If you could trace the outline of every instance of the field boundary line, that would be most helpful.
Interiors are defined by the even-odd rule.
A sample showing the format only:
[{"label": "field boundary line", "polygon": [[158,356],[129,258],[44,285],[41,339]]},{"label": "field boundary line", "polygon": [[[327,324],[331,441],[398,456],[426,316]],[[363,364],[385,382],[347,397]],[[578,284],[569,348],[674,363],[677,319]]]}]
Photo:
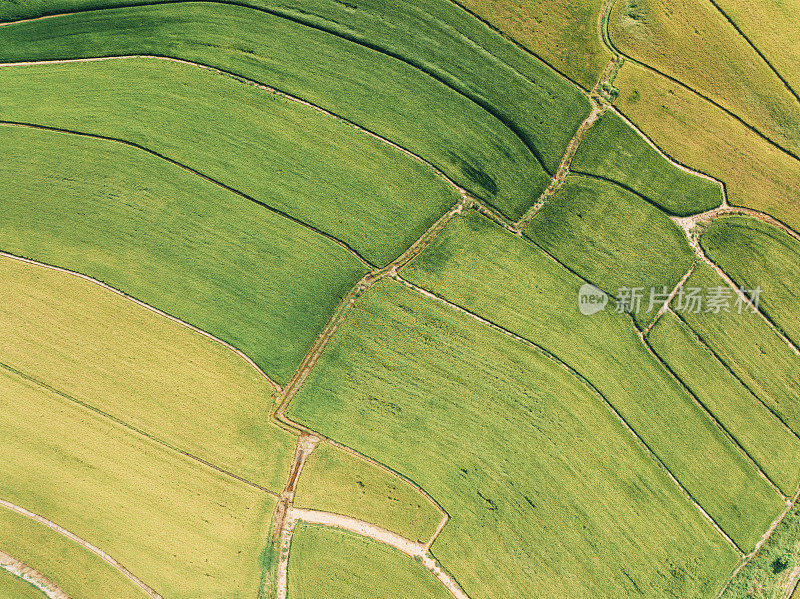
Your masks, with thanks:
[{"label": "field boundary line", "polygon": [[762,467],[758,462],[744,447],[739,441],[704,402],[700,400],[692,390],[652,346],[644,332],[640,334],[642,341],[650,352],[661,366],[701,410],[704,415],[711,420],[716,428],[728,442],[730,442],[739,453],[744,456],[746,462],[755,469],[759,476],[766,481],[771,488],[775,491],[784,503],[788,503],[788,498],[777,485],[764,471]]},{"label": "field boundary line", "polygon": [[15,127],[81,137],[112,143],[116,143],[142,151],[181,169],[241,198],[257,205],[276,215],[294,223],[337,244],[359,260],[364,265],[370,268],[374,268],[373,264],[345,242],[281,210],[275,208],[262,201],[242,192],[191,167],[148,148],[137,143],[118,138],[85,132],[23,122],[0,120],[0,126]]},{"label": "field boundary line", "polygon": [[[468,90],[469,86],[454,77],[445,77],[436,73],[434,69],[427,67],[423,61],[405,57],[400,52],[385,48],[360,36],[335,27],[327,27],[311,19],[304,19],[298,14],[230,0],[149,0],[132,6],[87,9],[44,16],[26,20],[25,22],[123,9],[186,4],[203,4],[223,6],[234,6],[264,14],[331,35],[407,65],[437,82],[461,96],[487,113],[515,136],[539,164],[543,171],[549,174],[545,161],[539,150],[527,139],[527,135],[516,124],[505,117],[502,112],[480,96]],[[497,59],[501,63],[522,77],[528,79],[523,74],[504,62]],[[491,55],[487,50],[469,38],[468,40]],[[0,26],[14,25],[16,21],[0,23]]]},{"label": "field boundary line", "polygon": [[0,361],[0,368],[12,373],[17,376],[63,398],[121,426],[151,441],[215,471],[265,493],[278,497],[277,493],[263,486],[249,480],[188,452],[140,429],[96,407],[89,403],[72,396],[58,389],[4,363]]},{"label": "field boundary line", "polygon": [[790,434],[800,441],[800,434],[794,431],[778,413],[772,408],[738,375],[734,371],[725,359],[717,353],[703,337],[678,313],[670,309],[669,311],[676,317],[691,334],[721,365],[730,375],[767,410],[771,413]]},{"label": "field boundary line", "polygon": [[618,50],[610,38],[608,27],[608,21],[616,0],[609,0],[607,4],[607,13],[601,15],[603,22],[600,30],[605,33],[601,36],[604,43],[612,53],[623,58],[676,84],[685,89],[724,112],[739,122],[756,135],[786,155],[800,162],[800,156],[776,142],[738,115],[704,94],[675,78]]},{"label": "field boundary line", "polygon": [[800,499],[800,488],[790,501],[787,501],[787,506],[783,511],[773,522],[761,538],[756,544],[753,550],[746,555],[742,557],[741,561],[733,571],[715,597],[715,599],[721,599],[721,598],[736,576],[744,567],[748,565],[753,558],[768,540],[780,524]]},{"label": "field boundary line", "polygon": [[570,166],[579,147],[591,128],[608,108],[606,104],[595,104],[589,114],[579,127],[569,142],[560,164],[556,172],[552,177],[547,187],[533,205],[529,207],[520,219],[513,224],[514,231],[520,233],[526,228],[548,200],[560,190],[570,172]]},{"label": "field boundary line", "polygon": [[291,508],[288,517],[296,523],[298,521],[347,531],[392,547],[419,563],[435,576],[438,580],[455,599],[470,599],[453,577],[446,572],[430,555],[426,545],[412,542],[397,534],[364,521],[341,515],[327,512],[297,508]]},{"label": "field boundary line", "polygon": [[670,304],[679,291],[694,271],[698,263],[697,258],[695,260],[687,271],[669,294],[661,308],[657,312],[652,322],[642,330],[642,335],[647,336],[657,323],[662,315],[670,311]]},{"label": "field boundary line", "polygon": [[71,599],[71,597],[50,579],[39,571],[27,565],[4,551],[0,550],[0,568],[8,572],[12,575],[37,588],[50,599]]},{"label": "field boundary line", "polygon": [[274,413],[275,419],[286,420],[284,414],[292,399],[303,384],[330,341],[342,324],[360,296],[365,293],[381,280],[392,275],[418,255],[436,238],[441,231],[454,217],[463,213],[466,209],[471,208],[471,200],[465,196],[431,226],[407,249],[396,259],[385,267],[377,269],[365,275],[344,297],[294,375],[281,392]]},{"label": "field boundary line", "polygon": [[707,257],[699,242],[699,237],[696,233],[695,223],[690,219],[682,219],[678,217],[672,217],[673,221],[684,230],[691,246],[694,250],[701,261],[712,267],[715,271],[729,286],[733,290],[737,297],[749,307],[753,313],[757,313],[768,325],[795,354],[800,358],[800,350],[781,328],[774,323],[751,299],[719,265]]},{"label": "field boundary line", "polygon": [[580,382],[611,411],[617,420],[636,440],[645,451],[656,463],[659,467],[679,489],[684,497],[689,501],[740,556],[744,555],[743,551],[699,503],[670,470],[655,451],[650,446],[634,429],[617,409],[593,383],[572,366],[550,351],[532,341],[513,332],[467,309],[440,296],[414,284],[398,275],[394,279],[419,294],[439,302],[464,315],[472,318],[494,330],[504,335],[528,346],[566,370]]},{"label": "field boundary line", "polygon": [[115,559],[103,551],[71,532],[49,520],[32,512],[3,499],[0,499],[0,506],[32,520],[49,528],[83,547],[102,559],[105,562],[117,570],[153,599],[163,599],[157,592],[143,582]]},{"label": "field boundary line", "polygon": [[765,54],[757,47],[736,23],[719,4],[716,0],[708,0],[714,7],[727,21],[733,28],[747,43],[758,55],[768,67],[776,76],[795,99],[800,103],[800,97],[790,84],[772,64],[767,58]]},{"label": "field boundary line", "polygon": [[699,224],[704,223],[710,223],[720,217],[740,215],[747,216],[765,223],[779,229],[796,240],[800,242],[800,234],[788,225],[766,213],[751,208],[727,205],[718,207],[702,213],[698,213],[687,217],[680,217],[676,216],[672,217],[673,221],[685,230],[690,229]]}]

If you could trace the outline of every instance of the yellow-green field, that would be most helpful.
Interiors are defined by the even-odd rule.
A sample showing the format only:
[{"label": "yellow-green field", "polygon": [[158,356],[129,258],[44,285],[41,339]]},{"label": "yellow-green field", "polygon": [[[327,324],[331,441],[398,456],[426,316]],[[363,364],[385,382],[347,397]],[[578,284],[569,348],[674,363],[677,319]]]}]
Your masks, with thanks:
[{"label": "yellow-green field", "polygon": [[120,572],[105,562],[100,557],[73,541],[44,525],[3,507],[0,507],[0,549],[45,575],[73,599],[92,599],[96,597],[112,597],[120,599],[146,599],[147,595]]},{"label": "yellow-green field", "polygon": [[325,511],[345,515],[374,524],[417,542],[427,543],[433,536],[445,515],[432,501],[416,488],[396,475],[360,457],[328,444],[324,444],[317,447],[305,464],[297,488],[294,503],[295,507]]},{"label": "yellow-green field", "polygon": [[276,502],[274,497],[166,448],[31,381],[5,371],[0,374],[0,436],[3,440],[4,459],[0,463],[0,475],[3,481],[2,498],[54,522],[110,554],[163,596],[234,598],[257,595],[261,577],[260,555],[267,542],[272,511]]},{"label": "yellow-green field", "polygon": [[44,599],[46,596],[42,591],[20,578],[1,568],[0,569],[0,599]]},{"label": "yellow-green field", "polygon": [[666,153],[683,164],[724,181],[729,201],[733,205],[748,207],[765,212],[797,229],[800,228],[800,200],[796,191],[800,185],[800,162],[763,139],[734,118],[690,91],[659,75],[634,64],[625,63],[614,83],[621,91],[615,105]]},{"label": "yellow-green field", "polygon": [[283,490],[294,449],[295,437],[268,421],[275,389],[253,367],[227,347],[93,283],[65,273],[3,257],[0,262],[0,364],[71,399],[109,415],[167,445],[195,455],[276,492]]}]

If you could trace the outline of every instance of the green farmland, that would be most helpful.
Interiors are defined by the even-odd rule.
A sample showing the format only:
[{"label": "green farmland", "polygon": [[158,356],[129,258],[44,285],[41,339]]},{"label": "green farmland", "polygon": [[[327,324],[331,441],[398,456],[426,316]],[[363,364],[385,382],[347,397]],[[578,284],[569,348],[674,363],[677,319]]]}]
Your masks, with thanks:
[{"label": "green farmland", "polygon": [[[800,571],[800,131],[800,0],[292,0],[0,0],[0,559],[0,599],[794,599]],[[739,287],[759,302],[755,309],[736,294]]]}]

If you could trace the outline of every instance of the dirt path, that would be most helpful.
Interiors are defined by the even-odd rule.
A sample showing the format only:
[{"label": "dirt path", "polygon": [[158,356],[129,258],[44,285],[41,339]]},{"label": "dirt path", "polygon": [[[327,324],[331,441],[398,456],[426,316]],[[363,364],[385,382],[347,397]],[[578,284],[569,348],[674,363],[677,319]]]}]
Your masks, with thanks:
[{"label": "dirt path", "polygon": [[[452,577],[443,570],[429,554],[427,545],[412,542],[405,538],[392,532],[363,521],[333,513],[302,509],[291,507],[287,515],[287,521],[292,523],[292,531],[298,521],[341,529],[354,533],[391,546],[409,557],[414,558],[433,574],[455,599],[470,599]],[[285,599],[285,595],[279,595],[280,599]]]},{"label": "dirt path", "polygon": [[560,164],[550,183],[540,197],[513,226],[513,231],[520,234],[532,220],[538,211],[545,205],[548,200],[560,190],[569,174],[572,161],[581,143],[585,138],[589,130],[608,107],[606,104],[595,104],[591,112],[582,123],[570,141]]},{"label": "dirt path", "polygon": [[118,571],[153,599],[163,599],[159,594],[139,579],[120,563],[100,549],[58,525],[36,514],[16,505],[4,500],[0,499],[0,507],[10,510],[37,522],[45,526],[87,549],[99,557],[105,562]]},{"label": "dirt path", "polygon": [[50,599],[71,599],[69,595],[61,589],[52,581],[40,572],[30,567],[8,554],[0,550],[0,568],[5,570],[39,589]]}]

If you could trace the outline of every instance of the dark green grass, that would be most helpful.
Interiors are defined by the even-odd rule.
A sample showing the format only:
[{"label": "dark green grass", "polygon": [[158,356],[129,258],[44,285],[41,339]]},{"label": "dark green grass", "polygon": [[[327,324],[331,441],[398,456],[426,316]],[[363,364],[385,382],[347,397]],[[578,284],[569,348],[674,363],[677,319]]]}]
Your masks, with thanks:
[{"label": "dark green grass", "polygon": [[751,549],[783,506],[780,496],[764,481],[741,453],[645,346],[629,316],[615,313],[610,302],[606,309],[591,316],[583,316],[578,309],[578,292],[584,282],[549,258],[531,243],[516,237],[474,213],[452,223],[423,254],[400,272],[413,282],[509,330],[545,347],[589,379],[654,451],[686,489],[743,549]]},{"label": "dark green grass", "polygon": [[581,176],[572,176],[567,178],[563,186],[537,214],[525,232],[534,242],[581,276],[615,297],[620,288],[638,288],[644,297],[640,310],[634,310],[638,322],[647,322],[652,319],[661,304],[655,304],[650,311],[650,290],[655,288],[656,292],[671,291],[694,262],[694,255],[683,233],[665,214],[636,195],[608,182]]},{"label": "dark green grass", "polygon": [[709,258],[719,266],[739,285],[748,290],[761,288],[759,307],[796,345],[800,344],[800,243],[782,230],[753,218],[742,216],[730,216],[716,219],[700,239],[701,245]]},{"label": "dark green grass", "polygon": [[663,597],[701,597],[713,591],[735,563],[735,552],[699,513],[597,396],[568,370],[533,349],[439,303],[388,280],[361,298],[289,408],[290,416],[389,465],[422,485],[452,517],[433,547],[434,554],[474,599],[520,596],[545,597],[633,597],[644,587]]},{"label": "dark green grass", "polygon": [[144,152],[112,142],[12,127],[0,127],[0,142],[4,153],[0,168],[3,226],[0,230],[0,249],[88,274],[219,337],[245,352],[270,376],[281,383],[287,382],[344,294],[367,270],[350,252],[322,236]]},{"label": "dark green grass", "polygon": [[[747,309],[740,315],[735,308],[730,312],[708,313],[696,313],[688,312],[681,315],[723,361],[751,390],[777,413],[796,433],[800,434],[800,406],[797,393],[800,388],[800,359],[780,337],[774,332],[763,318]],[[710,266],[701,263],[686,282],[686,287],[699,287],[705,289],[728,285]]]},{"label": "dark green grass", "polygon": [[[589,109],[588,102],[556,74],[459,12],[452,18],[502,58],[491,58],[487,51],[421,11],[414,17],[428,23],[402,47],[388,54],[329,33],[251,8],[216,3],[184,3],[103,10],[8,26],[0,30],[0,60],[9,61],[146,53],[171,56],[213,65],[277,87],[336,112],[412,150],[438,166],[465,187],[513,215],[521,214],[543,190],[549,179],[539,162],[555,168],[570,138]],[[413,17],[383,40],[399,39],[415,28]],[[376,19],[374,14],[357,26],[369,29]],[[461,64],[450,73],[441,64]],[[431,57],[424,48],[441,48]],[[316,16],[310,20],[319,25],[324,20]],[[404,12],[396,8],[398,24]],[[364,42],[378,49],[380,43]],[[423,40],[426,34],[437,41]]]},{"label": "dark green grass", "polygon": [[790,497],[794,495],[800,483],[800,440],[745,387],[734,376],[678,317],[671,313],[663,315],[648,336],[653,348],[699,399],[741,445],[785,495]]},{"label": "dark green grass", "polygon": [[288,595],[293,599],[395,599],[399,597],[414,599],[451,599],[451,595],[439,581],[419,563],[390,546],[346,531],[299,522],[292,537],[288,576]]},{"label": "dark green grass", "polygon": [[5,69],[0,94],[0,119],[34,123],[128,140],[176,160],[342,240],[375,264],[383,265],[395,259],[459,198],[456,192],[431,169],[395,149],[313,109],[215,73],[188,65],[153,59],[130,59],[115,61],[67,64]]},{"label": "dark green grass", "polygon": [[613,112],[608,112],[595,123],[581,143],[572,163],[573,170],[599,176],[616,182],[634,191],[671,214],[684,216],[709,210],[720,205],[723,201],[722,190],[719,183],[688,173],[673,165],[641,137],[621,118]]}]

